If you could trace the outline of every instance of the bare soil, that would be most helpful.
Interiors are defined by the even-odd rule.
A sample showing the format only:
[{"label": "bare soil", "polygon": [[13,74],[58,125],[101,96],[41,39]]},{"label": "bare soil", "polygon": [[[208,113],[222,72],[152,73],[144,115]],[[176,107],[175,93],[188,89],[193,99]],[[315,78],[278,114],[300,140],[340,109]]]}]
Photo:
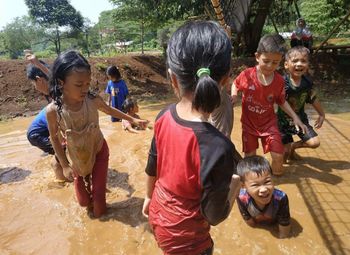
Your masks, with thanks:
[{"label": "bare soil", "polygon": [[[89,61],[92,67],[92,76],[91,87],[102,95],[107,82],[107,77],[104,73],[108,65],[115,65],[119,67],[123,77],[126,81],[131,94],[140,101],[146,100],[156,102],[171,95],[171,89],[167,80],[165,64],[164,58],[160,55],[141,55],[130,54],[126,55],[121,55],[111,58],[90,58]],[[23,60],[0,60],[0,120],[21,116],[33,115],[35,113],[47,104],[45,98],[36,91],[26,77],[26,62]],[[349,111],[350,85],[350,55],[337,55],[322,53],[311,56],[311,64],[310,73],[315,82],[315,86],[322,100],[330,112]],[[255,65],[255,59],[251,57],[234,59],[233,63],[233,78],[246,67]],[[49,64],[53,62],[52,58],[44,60]],[[333,105],[337,101],[340,105]]]}]

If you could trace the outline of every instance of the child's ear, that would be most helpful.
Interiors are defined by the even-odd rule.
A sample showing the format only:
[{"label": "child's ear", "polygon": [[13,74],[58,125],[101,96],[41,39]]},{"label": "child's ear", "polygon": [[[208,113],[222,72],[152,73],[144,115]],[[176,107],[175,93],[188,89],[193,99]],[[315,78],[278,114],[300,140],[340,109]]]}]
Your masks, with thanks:
[{"label": "child's ear", "polygon": [[179,97],[180,93],[179,94],[180,89],[179,91],[179,85],[178,80],[176,76],[171,70],[172,69],[168,69],[169,76],[171,81],[171,85],[173,89],[176,96]]},{"label": "child's ear", "polygon": [[259,61],[260,53],[256,52],[255,55],[256,61]]}]

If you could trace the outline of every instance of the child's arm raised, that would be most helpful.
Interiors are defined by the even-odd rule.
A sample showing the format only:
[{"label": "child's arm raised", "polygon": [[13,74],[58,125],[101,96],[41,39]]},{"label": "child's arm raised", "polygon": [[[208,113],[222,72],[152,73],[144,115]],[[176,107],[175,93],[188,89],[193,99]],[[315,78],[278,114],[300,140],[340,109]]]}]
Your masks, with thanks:
[{"label": "child's arm raised", "polygon": [[292,109],[287,101],[286,101],[281,105],[280,106],[285,113],[286,113],[292,118],[295,125],[302,129],[303,133],[306,134],[308,130],[307,128],[300,119],[297,115]]},{"label": "child's arm raised", "polygon": [[59,129],[58,131],[57,115],[56,106],[52,103],[47,106],[46,114],[48,125],[49,132],[50,136],[50,140],[52,144],[55,154],[59,161],[63,169],[63,173],[65,177],[69,180],[70,180],[74,179],[72,177],[73,171],[69,164],[69,162],[59,140],[58,135]]},{"label": "child's arm raised", "polygon": [[37,67],[44,73],[48,76],[49,76],[49,68],[40,62],[34,54],[29,50],[25,50],[25,59],[35,66]]},{"label": "child's arm raised", "polygon": [[319,101],[316,99],[312,104],[312,105],[319,115],[318,119],[315,122],[314,128],[315,127],[317,129],[321,128],[325,119],[325,113]]},{"label": "child's arm raised", "polygon": [[131,117],[131,116],[126,114],[119,110],[115,108],[113,108],[109,106],[104,102],[100,96],[97,96],[93,101],[98,109],[99,110],[103,112],[116,118],[128,120],[129,121],[140,127],[145,128],[147,125],[149,121],[147,120],[143,120]]}]

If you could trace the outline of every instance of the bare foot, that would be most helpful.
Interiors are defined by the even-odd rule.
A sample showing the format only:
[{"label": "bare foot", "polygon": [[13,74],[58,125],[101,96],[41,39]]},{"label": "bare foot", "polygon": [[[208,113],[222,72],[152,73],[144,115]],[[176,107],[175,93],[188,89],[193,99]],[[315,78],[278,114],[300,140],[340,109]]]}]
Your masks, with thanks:
[{"label": "bare foot", "polygon": [[48,183],[48,188],[51,189],[59,189],[64,188],[67,184],[68,183],[64,180],[61,180],[57,179],[53,181]]}]

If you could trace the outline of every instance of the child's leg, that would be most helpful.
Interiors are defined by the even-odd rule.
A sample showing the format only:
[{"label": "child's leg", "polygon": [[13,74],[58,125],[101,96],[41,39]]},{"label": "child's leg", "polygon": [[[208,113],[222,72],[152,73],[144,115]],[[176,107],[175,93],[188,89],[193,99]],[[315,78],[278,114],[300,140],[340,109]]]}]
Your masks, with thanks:
[{"label": "child's leg", "polygon": [[244,157],[256,155],[256,151],[258,147],[258,137],[255,136],[247,132],[242,131],[242,143],[244,155]]},{"label": "child's leg", "polygon": [[261,139],[263,147],[264,153],[270,152],[272,160],[271,164],[272,172],[275,175],[282,175],[283,173],[283,158],[285,148],[284,147],[282,143],[281,136],[279,133],[275,133],[277,134],[272,134],[268,136],[262,137]]},{"label": "child's leg", "polygon": [[303,133],[297,135],[301,138],[301,140],[297,142],[293,142],[291,145],[291,149],[290,156],[291,159],[300,159],[301,157],[295,153],[295,150],[299,148],[314,148],[312,149],[319,147],[320,143],[320,142],[319,138],[317,134],[311,126],[307,124],[308,129],[308,133],[307,134],[303,134]]},{"label": "child's leg", "polygon": [[93,212],[95,217],[99,217],[106,212],[106,189],[107,175],[109,155],[109,149],[105,140],[101,149],[96,156],[96,159],[92,174],[92,192]]},{"label": "child's leg", "polygon": [[55,174],[56,180],[61,181],[68,181],[67,177],[66,179],[63,173],[63,170],[60,164],[55,156],[52,159],[51,163],[51,167],[53,168]]},{"label": "child's leg", "polygon": [[[74,176],[74,185],[77,199],[80,206],[86,207],[90,205],[91,203],[91,196],[89,176],[85,177],[79,176]],[[85,181],[84,182],[84,177],[87,180]],[[85,183],[86,181],[87,185]]]}]

